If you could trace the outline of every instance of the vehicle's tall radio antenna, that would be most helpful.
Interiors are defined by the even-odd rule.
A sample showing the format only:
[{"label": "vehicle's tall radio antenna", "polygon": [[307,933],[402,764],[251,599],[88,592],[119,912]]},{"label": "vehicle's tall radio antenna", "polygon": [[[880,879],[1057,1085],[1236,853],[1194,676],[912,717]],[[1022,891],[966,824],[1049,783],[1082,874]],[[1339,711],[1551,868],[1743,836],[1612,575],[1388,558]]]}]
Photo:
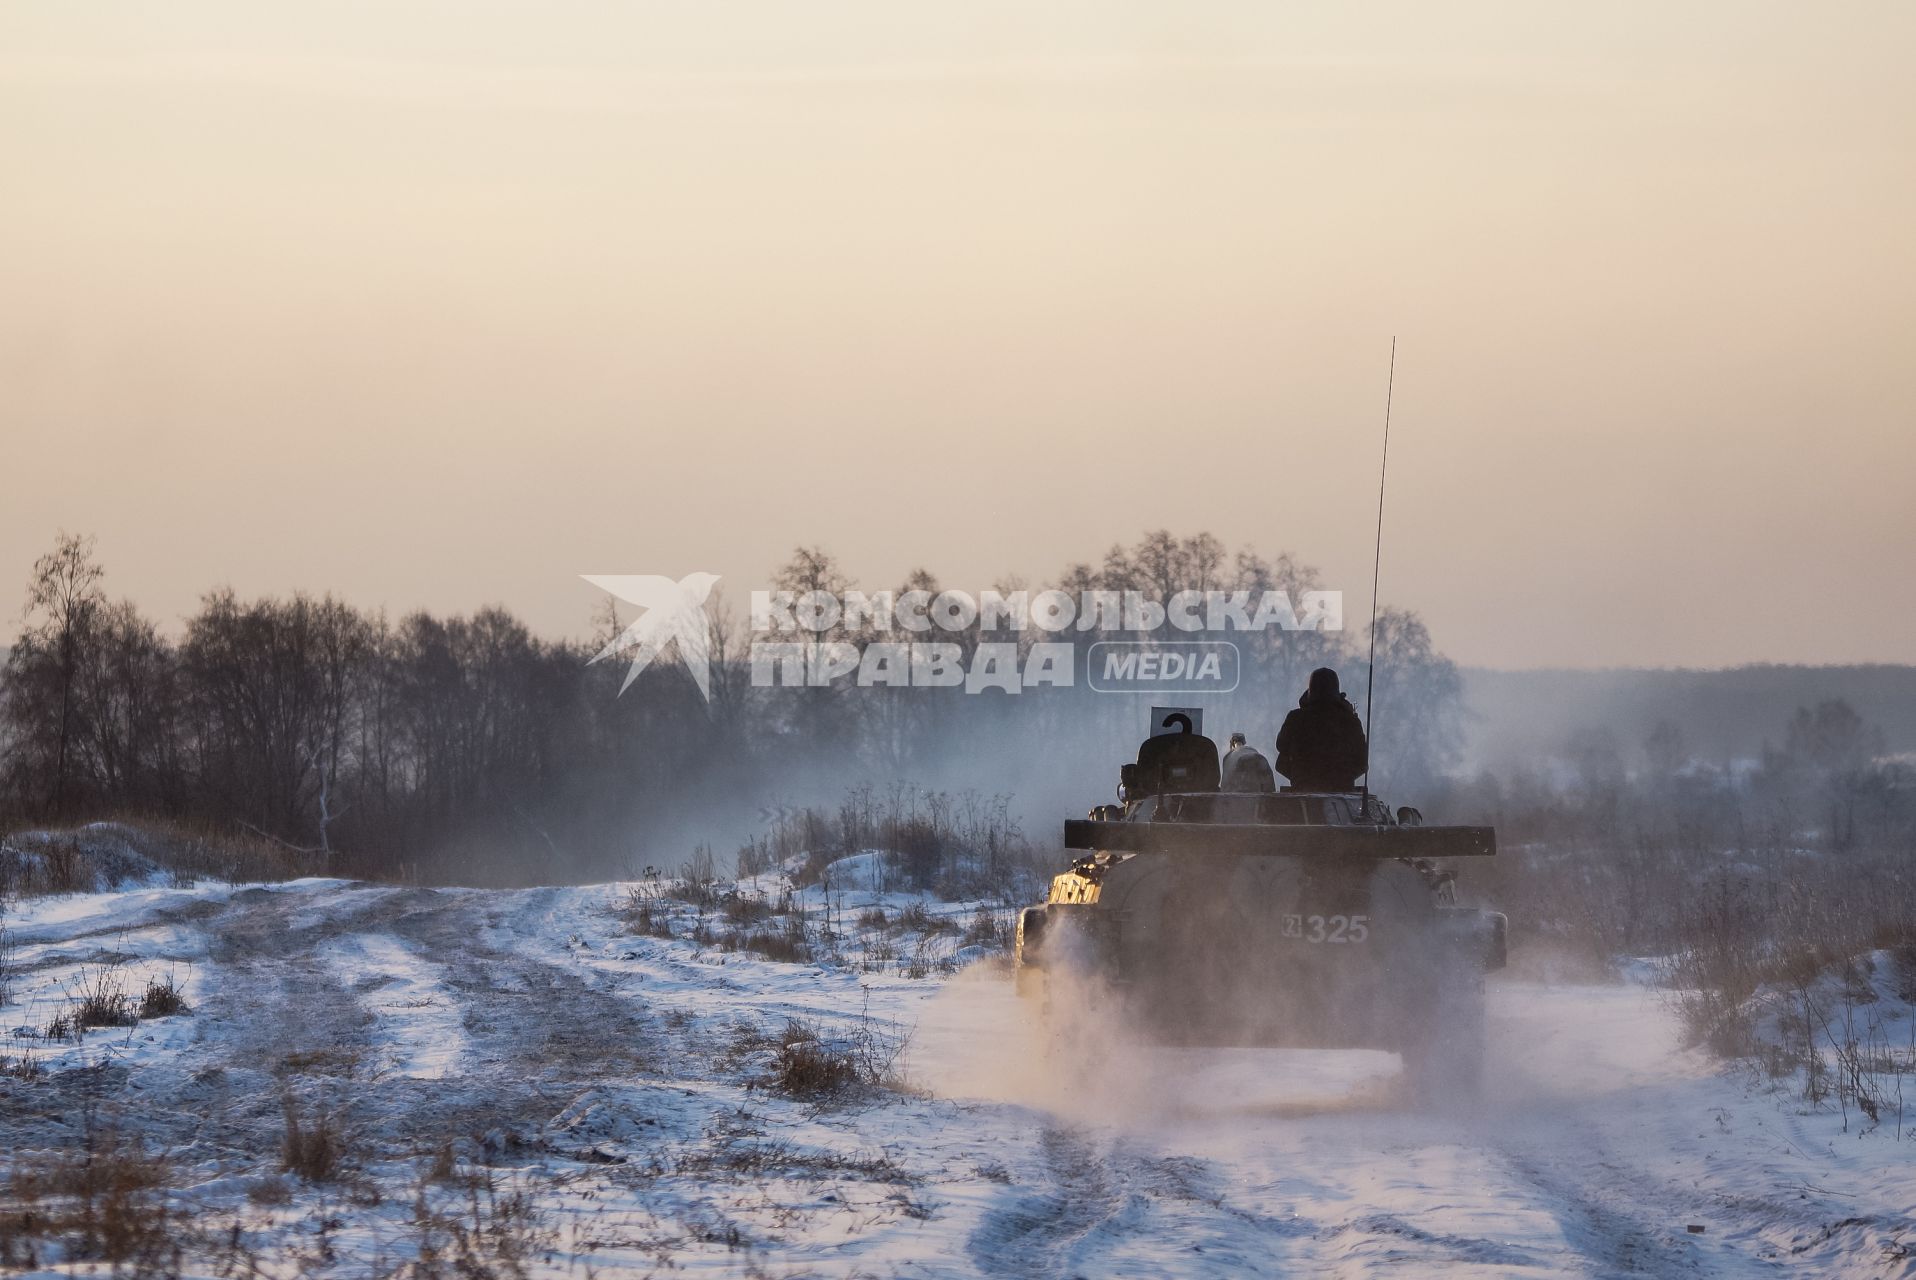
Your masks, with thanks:
[{"label": "vehicle's tall radio antenna", "polygon": [[1368,775],[1372,747],[1373,701],[1379,576],[1381,565],[1381,546],[1391,410],[1394,393],[1394,372],[1396,339],[1393,334],[1391,345],[1379,487],[1373,569],[1373,596],[1371,606],[1367,668],[1364,728],[1367,755],[1363,789],[1363,810],[1368,813]]}]

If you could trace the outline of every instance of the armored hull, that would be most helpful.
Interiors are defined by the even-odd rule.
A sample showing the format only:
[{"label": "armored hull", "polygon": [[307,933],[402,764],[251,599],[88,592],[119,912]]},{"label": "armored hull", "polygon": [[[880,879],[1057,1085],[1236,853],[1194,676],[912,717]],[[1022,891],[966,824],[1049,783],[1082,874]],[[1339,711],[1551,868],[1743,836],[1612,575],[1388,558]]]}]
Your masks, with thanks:
[{"label": "armored hull", "polygon": [[1375,1048],[1402,1053],[1414,1075],[1468,1088],[1481,1055],[1482,975],[1504,963],[1504,917],[1454,904],[1451,876],[1436,859],[1494,854],[1494,834],[1488,828],[1424,827],[1406,810],[1401,821],[1371,798],[1358,795],[1243,795],[1209,792],[1154,796],[1120,810],[1113,805],[1067,827],[1067,844],[1084,852],[1070,871],[1054,879],[1045,903],[1021,913],[1016,955],[1019,989],[1049,1014],[1120,1018],[1136,1033],[1160,1042],[1186,1045]]}]

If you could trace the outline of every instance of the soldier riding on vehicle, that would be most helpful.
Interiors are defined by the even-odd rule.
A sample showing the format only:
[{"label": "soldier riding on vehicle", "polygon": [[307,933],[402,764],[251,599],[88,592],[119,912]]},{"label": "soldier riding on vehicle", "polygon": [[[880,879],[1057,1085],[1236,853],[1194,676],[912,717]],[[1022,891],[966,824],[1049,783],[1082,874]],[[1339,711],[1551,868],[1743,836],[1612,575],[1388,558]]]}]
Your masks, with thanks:
[{"label": "soldier riding on vehicle", "polygon": [[1260,752],[1248,745],[1244,732],[1233,732],[1229,739],[1229,750],[1223,760],[1220,790],[1235,793],[1273,793],[1277,788],[1271,764]]},{"label": "soldier riding on vehicle", "polygon": [[1314,670],[1297,708],[1289,712],[1276,739],[1276,769],[1290,780],[1292,790],[1307,792],[1346,792],[1358,790],[1357,779],[1367,771],[1368,755],[1363,723],[1347,697],[1341,692],[1336,671],[1327,667]]}]

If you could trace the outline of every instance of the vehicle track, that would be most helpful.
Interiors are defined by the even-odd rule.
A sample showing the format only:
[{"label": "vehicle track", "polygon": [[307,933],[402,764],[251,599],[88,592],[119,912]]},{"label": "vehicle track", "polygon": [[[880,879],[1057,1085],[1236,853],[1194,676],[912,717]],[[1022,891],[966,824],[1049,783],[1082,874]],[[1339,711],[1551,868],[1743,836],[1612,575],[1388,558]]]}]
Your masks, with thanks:
[{"label": "vehicle track", "polygon": [[967,1256],[982,1274],[1037,1277],[1096,1276],[1133,1271],[1148,1275],[1149,1265],[1126,1257],[1132,1245],[1147,1245],[1152,1258],[1162,1258],[1165,1240],[1174,1240],[1193,1268],[1209,1274],[1292,1275],[1292,1256],[1316,1234],[1316,1225],[1303,1218],[1235,1205],[1223,1192],[1227,1172],[1216,1163],[1190,1156],[1158,1154],[1128,1139],[1111,1140],[1054,1124],[1041,1130],[1034,1145],[1041,1183],[1022,1182],[1004,1192],[967,1239]]},{"label": "vehicle track", "polygon": [[[465,1028],[476,1044],[480,1067],[522,1078],[556,1084],[583,1083],[609,1075],[626,1075],[653,1070],[653,1033],[634,1002],[606,993],[579,971],[549,962],[528,950],[501,949],[484,940],[489,905],[497,898],[482,891],[443,890],[432,901],[416,904],[383,926],[413,947],[420,957],[443,968],[447,982],[466,1004]],[[526,892],[530,902],[550,897],[554,891],[538,890]]]},{"label": "vehicle track", "polygon": [[[581,974],[527,952],[504,950],[486,942],[487,914],[499,895],[467,890],[370,888],[349,890],[336,900],[266,889],[241,891],[219,913],[195,913],[189,922],[206,934],[207,967],[199,974],[196,1029],[219,1028],[216,1053],[189,1066],[148,1068],[136,1080],[117,1068],[56,1074],[57,1098],[39,1125],[53,1142],[63,1141],[64,1118],[84,1106],[139,1106],[141,1127],[175,1146],[236,1153],[275,1149],[284,1121],[281,1108],[288,1097],[305,1109],[337,1111],[349,1123],[374,1082],[383,1115],[397,1118],[383,1137],[403,1143],[438,1143],[453,1135],[505,1142],[537,1130],[579,1090],[606,1078],[647,1070],[653,1035],[635,1002],[606,994]],[[380,1077],[369,1034],[376,1020],[367,1002],[378,986],[348,989],[319,953],[324,946],[356,935],[387,935],[442,971],[476,1051],[455,1077],[441,1081]],[[31,1131],[34,1116],[22,1112],[8,1121]]]},{"label": "vehicle track", "polygon": [[1717,1271],[1686,1231],[1687,1221],[1697,1215],[1685,1211],[1687,1196],[1676,1194],[1656,1205],[1637,1200],[1604,1175],[1603,1163],[1580,1151],[1574,1163],[1560,1156],[1492,1152],[1517,1177],[1542,1193],[1543,1203],[1560,1224],[1565,1238],[1590,1267],[1588,1274],[1602,1280],[1614,1277],[1713,1276]]},{"label": "vehicle track", "polygon": [[1036,1144],[1044,1181],[1041,1188],[1022,1183],[999,1197],[1001,1203],[989,1212],[967,1242],[968,1257],[984,1275],[1066,1278],[1092,1274],[1083,1267],[1099,1243],[1100,1231],[1118,1211],[1120,1199],[1131,1195],[1116,1161],[1100,1157],[1084,1138],[1063,1127],[1047,1126],[1041,1131]]}]

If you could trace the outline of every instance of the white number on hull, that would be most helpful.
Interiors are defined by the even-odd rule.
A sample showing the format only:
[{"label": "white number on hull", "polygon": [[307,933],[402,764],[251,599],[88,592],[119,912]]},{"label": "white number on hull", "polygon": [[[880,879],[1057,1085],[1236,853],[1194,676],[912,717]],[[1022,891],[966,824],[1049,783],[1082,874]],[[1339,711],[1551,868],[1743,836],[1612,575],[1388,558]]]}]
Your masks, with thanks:
[{"label": "white number on hull", "polygon": [[1282,935],[1287,938],[1299,938],[1311,944],[1361,944],[1368,940],[1370,929],[1367,915],[1317,915],[1287,914],[1283,920]]}]

